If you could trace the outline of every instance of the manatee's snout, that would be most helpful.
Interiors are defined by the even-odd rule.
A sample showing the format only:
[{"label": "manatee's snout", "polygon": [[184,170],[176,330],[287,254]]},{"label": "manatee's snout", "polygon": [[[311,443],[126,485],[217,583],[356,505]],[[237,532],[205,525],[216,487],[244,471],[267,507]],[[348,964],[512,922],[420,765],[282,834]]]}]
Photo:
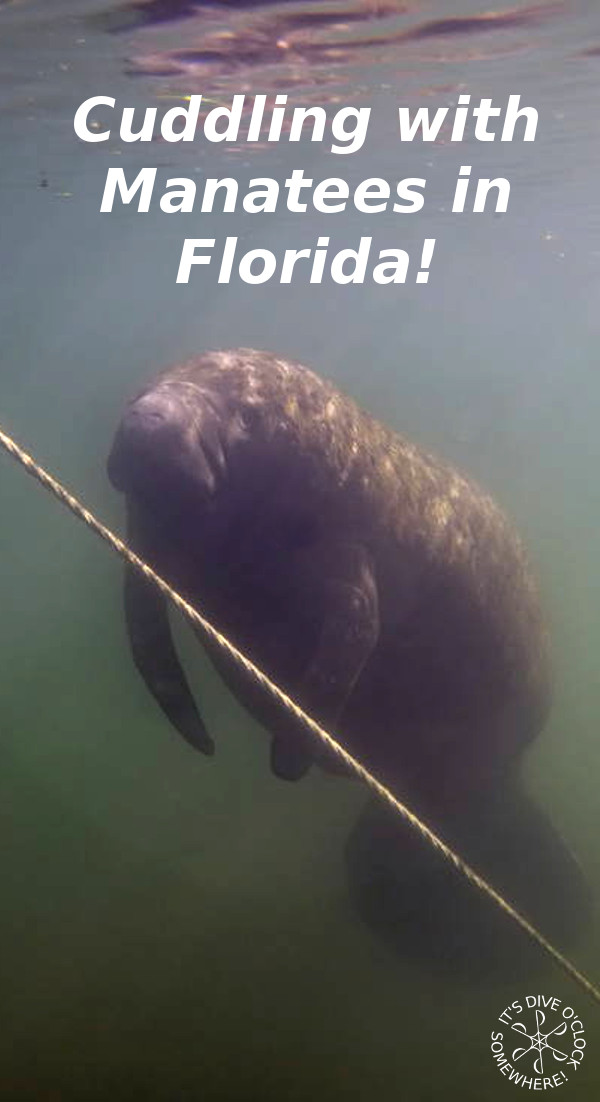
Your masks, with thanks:
[{"label": "manatee's snout", "polygon": [[160,460],[165,461],[169,456],[173,456],[183,446],[183,435],[181,419],[172,403],[162,395],[151,393],[143,396],[132,403],[125,412],[120,423],[109,461],[109,475],[116,484],[122,481],[123,476],[145,463],[151,468]]},{"label": "manatee's snout", "polygon": [[126,412],[121,423],[121,428],[124,433],[137,434],[145,434],[160,431],[166,431],[170,428],[176,428],[179,419],[173,402],[162,392],[143,395],[133,403]]},{"label": "manatee's snout", "polygon": [[204,404],[191,403],[189,394],[173,387],[158,387],[133,400],[123,414],[108,461],[108,477],[115,488],[126,493],[172,493],[176,495],[192,491],[208,497],[214,492],[219,471],[224,462],[212,411]]},{"label": "manatee's snout", "polygon": [[156,477],[157,471],[172,466],[174,458],[184,445],[181,416],[176,404],[167,393],[157,391],[143,395],[131,403],[123,414],[108,461],[108,475],[115,488],[126,491],[133,488],[144,478]]}]

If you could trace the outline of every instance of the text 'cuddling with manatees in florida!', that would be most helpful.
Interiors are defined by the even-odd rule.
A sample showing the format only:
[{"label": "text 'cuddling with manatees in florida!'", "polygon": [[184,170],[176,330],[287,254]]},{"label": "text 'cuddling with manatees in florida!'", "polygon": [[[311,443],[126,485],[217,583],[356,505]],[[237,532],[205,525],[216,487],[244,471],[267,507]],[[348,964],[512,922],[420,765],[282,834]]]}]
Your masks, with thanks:
[{"label": "text 'cuddling with manatees in florida!'", "polygon": [[[110,214],[117,204],[133,204],[138,213],[148,213],[153,206],[166,214],[242,213],[250,215],[356,212],[366,218],[378,214],[419,214],[426,206],[427,178],[419,175],[392,181],[375,173],[354,184],[334,174],[317,180],[298,167],[283,182],[271,177],[253,177],[243,184],[233,175],[193,178],[165,175],[158,180],[158,167],[137,167],[130,174],[121,166],[110,166],[107,175],[99,211]],[[118,107],[114,97],[100,95],[87,99],[76,111],[73,129],[82,142],[105,142],[117,133],[123,143],[158,141],[170,143],[202,141],[234,149],[240,142],[263,149],[282,141],[323,143],[328,154],[351,155],[364,148],[373,112],[370,107],[342,106],[332,112],[323,107],[289,106],[286,95],[276,95],[271,103],[266,96],[238,94],[228,103],[204,110],[202,95],[185,96],[184,105],[170,108],[157,123],[158,108]],[[194,269],[208,267],[222,285],[236,278],[248,285],[300,282],[320,284],[328,278],[335,284],[362,284],[367,280],[379,285],[427,282],[437,239],[426,235],[416,252],[396,247],[374,248],[372,236],[359,234],[346,248],[330,248],[330,236],[320,235],[307,247],[276,252],[262,247],[243,251],[235,234],[221,239],[194,235],[184,238],[175,281],[187,285]],[[402,143],[535,141],[539,114],[533,106],[521,106],[521,96],[515,93],[499,106],[489,97],[473,103],[470,95],[462,94],[455,105],[434,108],[398,106],[394,138]],[[448,199],[451,214],[505,214],[512,188],[507,177],[482,175],[469,164],[457,165],[456,182]]]}]

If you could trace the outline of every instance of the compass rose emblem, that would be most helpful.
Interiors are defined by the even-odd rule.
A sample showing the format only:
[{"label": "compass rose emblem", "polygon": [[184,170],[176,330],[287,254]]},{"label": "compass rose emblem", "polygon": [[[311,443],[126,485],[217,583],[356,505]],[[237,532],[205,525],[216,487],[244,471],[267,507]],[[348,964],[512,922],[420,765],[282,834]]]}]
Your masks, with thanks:
[{"label": "compass rose emblem", "polygon": [[529,1042],[529,1046],[519,1046],[514,1049],[512,1055],[513,1064],[528,1054],[536,1054],[533,1063],[534,1070],[538,1076],[544,1076],[544,1056],[547,1061],[546,1074],[548,1070],[548,1064],[550,1060],[562,1063],[568,1059],[569,1053],[555,1046],[555,1041],[566,1034],[568,1026],[566,1020],[561,1020],[557,1026],[547,1032],[543,1032],[542,1028],[546,1022],[546,1012],[536,1007],[534,1012],[536,1029],[534,1033],[528,1033],[525,1023],[521,1020],[511,1023],[511,1029],[520,1034]]}]

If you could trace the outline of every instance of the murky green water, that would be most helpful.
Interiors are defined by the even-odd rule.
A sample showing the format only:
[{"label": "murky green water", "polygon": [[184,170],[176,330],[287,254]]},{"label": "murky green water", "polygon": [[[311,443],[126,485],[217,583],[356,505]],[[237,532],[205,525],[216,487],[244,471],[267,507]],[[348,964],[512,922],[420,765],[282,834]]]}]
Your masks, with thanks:
[{"label": "murky green water", "polygon": [[[397,43],[361,71],[362,102],[375,108],[371,134],[362,152],[347,160],[308,146],[224,154],[218,147],[82,145],[72,135],[74,109],[90,95],[113,95],[121,105],[148,104],[179,80],[128,74],[132,59],[194,38],[191,21],[109,33],[102,0],[25,0],[0,6],[1,422],[107,520],[122,528],[121,505],[105,480],[104,463],[122,400],[160,366],[206,348],[248,345],[273,349],[314,366],[406,434],[457,462],[486,485],[512,514],[537,560],[554,632],[559,682],[552,722],[526,761],[530,786],[578,852],[598,892],[598,698],[600,510],[598,479],[600,228],[597,202],[600,15],[593,0],[542,7],[528,25],[472,34],[443,33]],[[549,965],[516,985],[482,974],[478,982],[443,978],[392,954],[363,927],[347,901],[341,850],[364,797],[355,786],[314,772],[298,786],[285,786],[270,776],[266,739],[226,694],[193,648],[187,654],[205,685],[205,712],[219,743],[214,762],[195,755],[169,730],[133,672],[123,632],[118,561],[8,460],[1,459],[1,863],[1,1097],[51,1099],[380,1100],[500,1102],[515,1090],[493,1065],[488,1045],[499,1011],[516,997],[540,990],[574,1005],[584,1020],[588,1045],[584,1064],[563,1088],[564,1100],[596,1098],[600,1065],[599,1009]],[[98,212],[107,167],[162,163],[170,175],[286,176],[296,166],[318,176],[428,176],[428,203],[419,215],[238,217]],[[424,236],[438,238],[429,284],[394,287],[218,284],[196,271],[187,287],[174,284],[183,237],[239,234],[245,247],[303,247],[325,232],[342,247],[371,232],[378,247],[420,248]],[[461,91],[505,101],[514,92],[541,112],[536,143],[403,146],[393,140],[396,103],[446,105]],[[459,167],[466,162],[483,176],[509,176],[513,193],[507,215],[451,215],[448,201]],[[483,12],[476,0],[449,5],[438,0],[399,17],[399,26]],[[599,919],[587,939],[572,948],[579,966],[600,977]],[[250,91],[263,90],[258,67]]]}]

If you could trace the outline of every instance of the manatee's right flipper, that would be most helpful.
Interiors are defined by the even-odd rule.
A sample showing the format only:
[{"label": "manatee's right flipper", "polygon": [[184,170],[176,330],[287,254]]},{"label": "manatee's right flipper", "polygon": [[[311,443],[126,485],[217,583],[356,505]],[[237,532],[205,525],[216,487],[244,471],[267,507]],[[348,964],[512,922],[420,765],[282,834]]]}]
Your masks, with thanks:
[{"label": "manatee's right flipper", "polygon": [[214,754],[214,744],[199,713],[174,647],[165,598],[160,591],[136,569],[126,566],[124,594],[126,621],[134,661],[149,690],[169,720],[190,745],[208,755]]},{"label": "manatee's right flipper", "polygon": [[[297,689],[297,700],[313,718],[331,730],[335,726],[348,702],[353,689],[377,642],[379,634],[379,617],[377,585],[370,553],[359,543],[340,542],[334,538],[310,550],[311,561],[306,574],[309,594],[311,586],[320,591],[323,616],[317,645]],[[315,739],[296,725],[281,720],[271,745],[271,768],[274,775],[287,780],[296,780],[302,777],[315,757],[330,772],[345,772],[345,767],[334,753],[326,748],[315,747]]]}]

